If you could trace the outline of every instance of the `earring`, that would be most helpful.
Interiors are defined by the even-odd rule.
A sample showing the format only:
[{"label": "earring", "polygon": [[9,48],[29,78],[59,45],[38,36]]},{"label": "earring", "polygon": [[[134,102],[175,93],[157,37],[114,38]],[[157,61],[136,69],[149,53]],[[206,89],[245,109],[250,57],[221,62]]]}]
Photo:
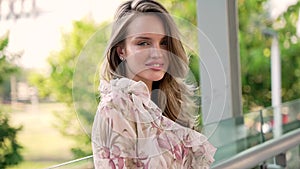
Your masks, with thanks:
[{"label": "earring", "polygon": [[119,59],[123,61],[125,59],[123,57],[119,57],[121,58]]}]

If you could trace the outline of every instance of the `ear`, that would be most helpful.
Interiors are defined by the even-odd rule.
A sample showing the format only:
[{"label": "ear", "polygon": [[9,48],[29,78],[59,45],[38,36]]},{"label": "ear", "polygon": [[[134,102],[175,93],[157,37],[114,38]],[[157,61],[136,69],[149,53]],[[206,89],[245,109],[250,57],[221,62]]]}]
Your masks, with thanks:
[{"label": "ear", "polygon": [[123,57],[123,59],[126,55],[125,54],[125,48],[122,46],[117,46],[117,52],[119,57]]}]

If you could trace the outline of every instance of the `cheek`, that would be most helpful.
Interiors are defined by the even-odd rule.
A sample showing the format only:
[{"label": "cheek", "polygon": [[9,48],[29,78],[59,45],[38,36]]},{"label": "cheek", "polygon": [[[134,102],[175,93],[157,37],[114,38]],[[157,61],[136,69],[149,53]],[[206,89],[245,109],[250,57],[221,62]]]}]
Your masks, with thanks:
[{"label": "cheek", "polygon": [[144,63],[142,59],[138,57],[131,57],[131,58],[127,60],[127,65],[132,69],[137,69],[143,66],[144,64],[142,63]]},{"label": "cheek", "polygon": [[168,54],[163,55],[165,56],[164,59],[165,64],[165,68],[168,69],[170,64],[170,58],[168,58],[173,56],[168,56]]},{"label": "cheek", "polygon": [[[129,61],[132,63],[139,63],[139,66],[141,62],[142,63],[146,62],[146,61],[148,57],[148,52],[145,50],[135,50],[134,52],[130,52],[130,54],[128,56]],[[138,66],[137,64],[136,66]]]},{"label": "cheek", "polygon": [[143,57],[142,53],[137,53],[133,54],[127,57],[127,65],[130,69],[136,73],[142,71],[145,67],[146,58],[144,57]]}]

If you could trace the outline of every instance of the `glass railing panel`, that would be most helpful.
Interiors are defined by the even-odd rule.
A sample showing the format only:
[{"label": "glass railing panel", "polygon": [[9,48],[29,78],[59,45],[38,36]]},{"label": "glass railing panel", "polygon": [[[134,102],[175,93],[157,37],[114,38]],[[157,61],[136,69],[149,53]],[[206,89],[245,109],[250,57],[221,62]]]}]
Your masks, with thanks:
[{"label": "glass railing panel", "polygon": [[[267,108],[262,110],[264,127],[263,128],[262,132],[266,141],[274,138],[275,137],[279,137],[284,134],[295,129],[300,128],[300,100],[294,100],[296,101],[288,102],[283,104],[279,107],[273,107]],[[276,113],[280,113],[280,119],[276,121]]]},{"label": "glass railing panel", "polygon": [[295,100],[295,101],[284,103],[281,108],[282,116],[282,121],[283,125],[282,128],[283,134],[298,128],[300,128],[300,100]]},{"label": "glass railing panel", "polygon": [[213,123],[208,125],[203,128],[203,133],[208,137],[210,142],[218,148],[218,149],[215,155],[215,164],[223,161],[230,158],[235,155],[251,147],[253,147],[269,140],[274,139],[274,133],[276,132],[276,126],[275,113],[279,111],[281,118],[281,122],[279,126],[277,126],[280,130],[282,135],[290,131],[300,128],[300,100],[296,100],[294,101],[285,103],[281,106],[276,108],[272,107],[267,108],[254,112],[246,114],[242,117],[232,118],[220,121],[221,122]]},{"label": "glass railing panel", "polygon": [[216,163],[220,162],[229,158],[249,148],[259,144],[263,142],[260,125],[261,123],[261,112],[253,112],[244,116],[223,120],[217,123],[209,124],[203,128],[203,132],[209,139],[212,144],[218,148],[217,153],[216,151],[215,157]]}]

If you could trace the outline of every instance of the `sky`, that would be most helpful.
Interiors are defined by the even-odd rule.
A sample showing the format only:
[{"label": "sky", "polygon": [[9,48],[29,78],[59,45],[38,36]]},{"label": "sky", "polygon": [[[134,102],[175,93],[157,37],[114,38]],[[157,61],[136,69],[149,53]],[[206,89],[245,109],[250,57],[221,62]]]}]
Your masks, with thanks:
[{"label": "sky", "polygon": [[[51,51],[58,51],[61,47],[61,33],[71,30],[72,21],[81,19],[86,16],[92,16],[97,23],[108,19],[112,19],[115,10],[122,0],[36,0],[36,5],[43,14],[36,18],[25,18],[17,20],[6,20],[2,17],[0,21],[0,36],[3,36],[8,30],[10,40],[8,50],[13,53],[21,52],[23,53],[19,63],[22,67],[29,68],[42,69],[46,70],[48,65],[47,62],[47,58]],[[271,11],[270,9],[271,16],[275,18],[285,11],[289,5],[295,4],[298,0],[270,0]],[[8,1],[3,1],[1,8],[2,13],[8,12]],[[25,0],[25,5],[30,6],[31,0]],[[16,3],[16,9],[18,11],[20,4]],[[16,2],[21,2],[21,0],[16,0]],[[300,35],[300,28],[299,33]]]},{"label": "sky", "polygon": [[[58,51],[61,47],[61,36],[62,32],[66,32],[71,30],[73,21],[81,19],[86,16],[92,16],[97,23],[108,19],[112,19],[115,10],[122,0],[48,0],[36,0],[36,6],[42,13],[39,17],[23,18],[16,20],[11,19],[7,20],[2,17],[0,21],[0,36],[2,36],[9,30],[9,40],[8,51],[15,53],[21,52],[22,56],[19,63],[23,68],[47,69],[47,58],[51,51]],[[8,3],[2,3],[2,10],[4,14],[8,12]],[[15,7],[17,12],[20,4],[16,3]],[[27,9],[28,9],[32,6],[29,2]],[[32,0],[24,0],[28,2]]]}]

